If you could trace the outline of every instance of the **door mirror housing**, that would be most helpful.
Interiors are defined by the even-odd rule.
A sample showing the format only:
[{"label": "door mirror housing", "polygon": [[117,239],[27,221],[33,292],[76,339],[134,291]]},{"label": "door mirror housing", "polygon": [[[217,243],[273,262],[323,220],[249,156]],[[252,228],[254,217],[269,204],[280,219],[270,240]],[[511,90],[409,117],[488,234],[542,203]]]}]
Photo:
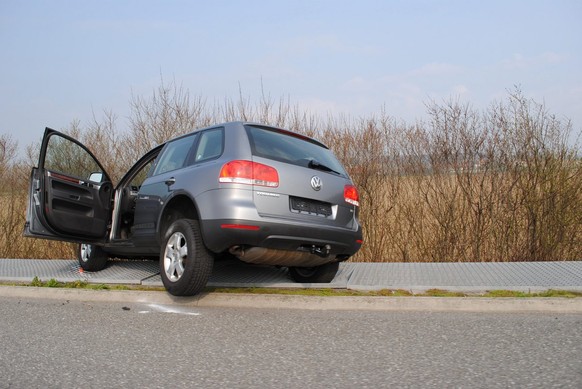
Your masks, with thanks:
[{"label": "door mirror housing", "polygon": [[91,181],[100,183],[103,179],[103,173],[101,172],[92,172],[89,177],[90,182]]}]

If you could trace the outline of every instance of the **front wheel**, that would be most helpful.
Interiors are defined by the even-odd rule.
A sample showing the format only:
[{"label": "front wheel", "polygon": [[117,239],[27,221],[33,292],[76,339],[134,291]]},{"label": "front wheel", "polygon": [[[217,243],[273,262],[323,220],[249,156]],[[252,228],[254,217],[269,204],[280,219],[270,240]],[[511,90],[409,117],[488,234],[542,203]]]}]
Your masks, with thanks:
[{"label": "front wheel", "polygon": [[101,247],[90,244],[81,243],[79,244],[77,253],[78,259],[80,265],[83,270],[92,271],[97,271],[101,270],[105,268],[107,264],[108,256]]},{"label": "front wheel", "polygon": [[176,296],[190,296],[201,292],[206,285],[212,272],[213,258],[202,242],[199,224],[196,220],[182,219],[174,222],[166,232],[160,256],[160,272],[163,284],[169,293]]},{"label": "front wheel", "polygon": [[314,267],[289,267],[289,271],[291,276],[295,282],[306,283],[328,283],[332,281],[335,277],[339,268],[339,262],[334,262],[323,265]]}]

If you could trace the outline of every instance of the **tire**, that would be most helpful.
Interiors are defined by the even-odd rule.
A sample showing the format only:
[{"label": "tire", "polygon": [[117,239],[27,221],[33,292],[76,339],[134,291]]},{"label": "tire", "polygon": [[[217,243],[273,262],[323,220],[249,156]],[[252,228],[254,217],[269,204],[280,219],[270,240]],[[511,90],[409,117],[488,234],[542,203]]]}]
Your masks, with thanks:
[{"label": "tire", "polygon": [[108,256],[103,250],[100,246],[89,244],[81,243],[78,247],[77,254],[80,267],[84,270],[89,271],[99,271],[104,269],[107,264]]},{"label": "tire", "polygon": [[201,292],[205,287],[212,272],[213,258],[204,245],[202,240],[198,221],[189,219],[180,219],[171,224],[165,235],[160,255],[160,272],[163,284],[168,292],[175,296],[190,296]]},{"label": "tire", "polygon": [[339,262],[333,262],[327,264],[315,267],[289,267],[289,272],[292,278],[295,282],[304,283],[330,283],[335,277],[339,268]]}]

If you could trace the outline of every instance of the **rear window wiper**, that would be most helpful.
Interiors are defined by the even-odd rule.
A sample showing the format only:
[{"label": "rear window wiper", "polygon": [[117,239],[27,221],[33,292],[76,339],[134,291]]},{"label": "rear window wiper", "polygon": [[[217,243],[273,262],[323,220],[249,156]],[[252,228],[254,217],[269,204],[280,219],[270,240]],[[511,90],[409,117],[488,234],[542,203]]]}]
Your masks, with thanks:
[{"label": "rear window wiper", "polygon": [[325,171],[334,173],[338,175],[341,175],[341,173],[336,171],[329,167],[315,160],[310,160],[308,164],[308,167],[313,169]]}]

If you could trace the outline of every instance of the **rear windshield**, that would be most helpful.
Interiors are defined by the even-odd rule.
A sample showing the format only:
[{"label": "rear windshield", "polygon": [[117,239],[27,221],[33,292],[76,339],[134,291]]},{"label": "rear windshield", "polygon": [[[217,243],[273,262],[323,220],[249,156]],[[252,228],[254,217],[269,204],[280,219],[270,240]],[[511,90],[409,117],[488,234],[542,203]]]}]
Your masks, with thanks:
[{"label": "rear windshield", "polygon": [[262,157],[296,165],[320,170],[347,177],[347,174],[342,166],[330,150],[315,142],[290,134],[266,127],[260,127],[247,125],[245,127],[248,133],[253,154]]}]

